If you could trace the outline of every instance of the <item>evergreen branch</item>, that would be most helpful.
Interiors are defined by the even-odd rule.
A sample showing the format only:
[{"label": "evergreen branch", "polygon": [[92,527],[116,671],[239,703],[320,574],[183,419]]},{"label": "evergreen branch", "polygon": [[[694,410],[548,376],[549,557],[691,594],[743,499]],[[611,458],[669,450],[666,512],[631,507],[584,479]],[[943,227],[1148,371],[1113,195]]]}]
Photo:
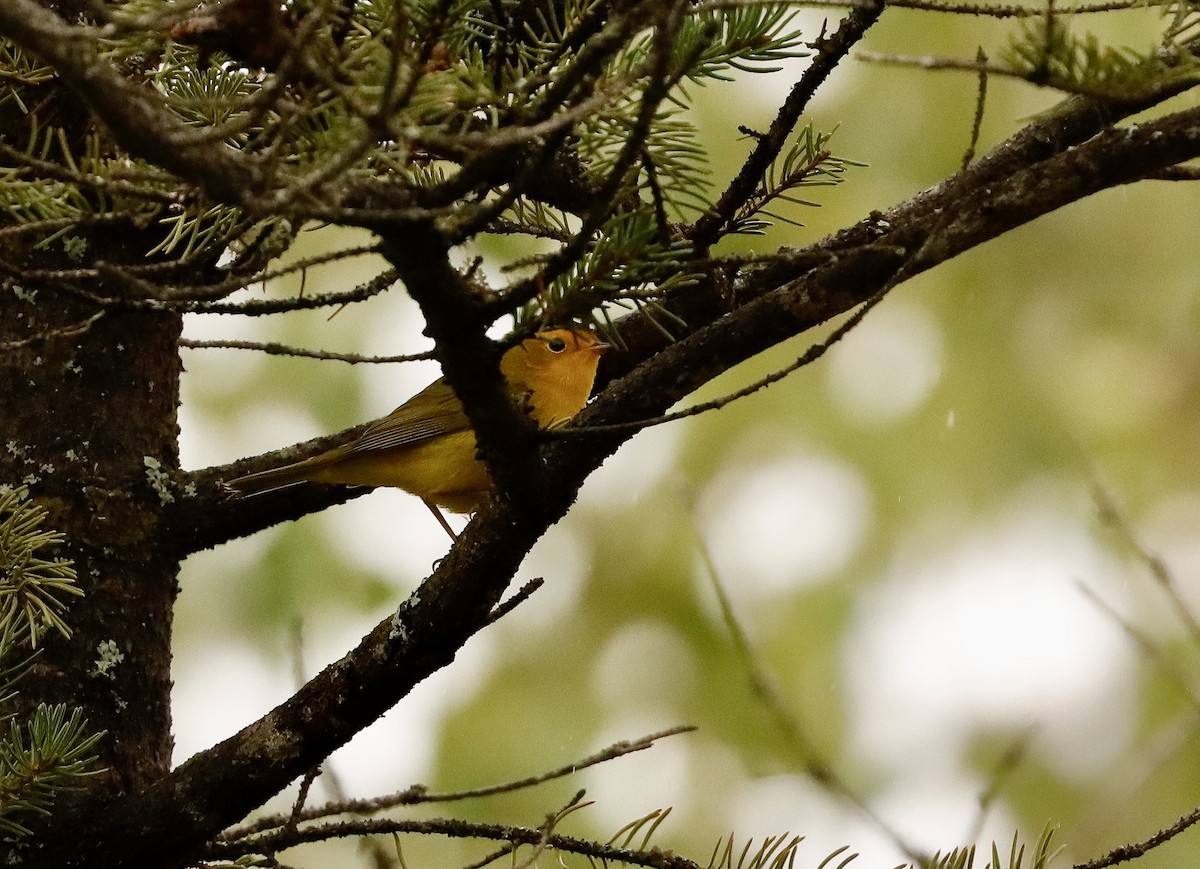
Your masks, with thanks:
[{"label": "evergreen branch", "polygon": [[[758,849],[752,852],[753,839],[747,840],[735,858],[733,834],[718,839],[711,857],[705,869],[792,869],[797,855],[797,850],[804,837],[785,834],[765,837]],[[833,859],[847,848],[843,846],[826,857],[818,868],[827,866]],[[854,859],[858,855],[853,855],[850,859]]]},{"label": "evergreen branch", "polygon": [[669,807],[665,809],[656,809],[643,816],[628,823],[620,828],[607,840],[606,844],[612,845],[620,840],[619,848],[629,849],[635,837],[644,829],[645,833],[641,844],[636,850],[646,851],[651,839],[663,821],[669,816],[671,811]]},{"label": "evergreen branch", "polygon": [[687,230],[686,235],[702,253],[724,235],[735,215],[753,195],[771,164],[776,160],[815,92],[854,45],[878,19],[885,7],[881,0],[867,8],[855,8],[842,22],[832,36],[819,38],[813,43],[818,53],[792,89],[766,134],[759,138],[755,148],[710,211],[702,216]]},{"label": "evergreen branch", "polygon": [[769,65],[779,61],[807,56],[799,30],[784,31],[795,13],[788,4],[772,3],[756,3],[706,10],[691,8],[687,24],[679,34],[676,50],[682,56],[677,65],[691,81],[699,83],[706,79],[725,81],[733,80],[730,71],[755,72],[777,72],[781,68]]},{"label": "evergreen branch", "polygon": [[66,540],[63,533],[40,528],[49,514],[44,508],[28,500],[25,489],[0,487],[0,634],[6,636],[17,631],[28,634],[30,648],[36,648],[40,636],[48,630],[56,630],[66,638],[71,633],[62,616],[68,606],[64,596],[82,596],[83,592],[76,584],[76,572],[70,559],[42,557],[39,550],[56,548]]},{"label": "evergreen branch", "polygon": [[[82,189],[88,189],[103,195],[118,195],[162,205],[177,205],[185,200],[187,193],[183,188],[172,189],[146,182],[136,182],[116,177],[106,177],[95,172],[88,173],[52,160],[42,159],[24,150],[0,141],[0,155],[16,164],[34,171],[39,180],[57,180]],[[156,180],[151,176],[151,180],[168,181],[168,175]],[[20,218],[19,213],[12,216]]]},{"label": "evergreen branch", "polygon": [[[251,300],[236,303],[180,301],[166,301],[147,303],[143,307],[171,309],[189,313],[205,313],[250,316],[265,316],[294,311],[346,305],[364,301],[389,290],[396,284],[398,277],[394,269],[388,269],[352,290],[281,299]],[[121,305],[122,300],[107,300],[110,304]]]},{"label": "evergreen branch", "polygon": [[[518,312],[518,325],[534,322],[541,324],[571,322],[607,303],[619,303],[625,299],[655,300],[686,286],[697,277],[686,262],[689,252],[681,243],[665,243],[659,238],[657,218],[645,208],[632,212],[618,212],[595,229],[588,248],[568,258],[564,249],[556,252],[534,278],[505,294],[507,302],[523,299],[534,287],[538,289],[537,304]],[[553,281],[547,286],[541,281],[552,277]]]},{"label": "evergreen branch", "polygon": [[[939,852],[925,864],[928,869],[974,869],[977,850],[975,845],[963,848],[956,848],[945,854]],[[1020,841],[1019,833],[1014,832],[1006,862],[1002,861],[998,846],[992,842],[990,858],[980,869],[1025,869],[1026,845]],[[1062,852],[1062,847],[1050,850],[1055,828],[1048,823],[1034,844],[1028,869],[1047,869],[1048,865]]]},{"label": "evergreen branch", "polygon": [[766,210],[776,200],[810,207],[817,203],[796,199],[792,191],[805,187],[834,185],[841,183],[846,165],[863,165],[836,157],[826,148],[832,133],[816,133],[811,124],[804,128],[795,146],[779,161],[773,162],[768,168],[761,185],[742,205],[728,223],[725,231],[729,233],[760,234],[768,224],[757,216],[762,215],[776,220],[795,223]]},{"label": "evergreen branch", "polygon": [[[314,67],[301,62],[318,28],[327,18],[329,4],[326,0],[307,12],[289,34],[285,48],[274,67],[273,74],[259,87],[245,88],[250,77],[240,69],[203,69],[197,60],[201,77],[192,77],[190,83],[201,84],[206,76],[210,83],[225,83],[224,99],[215,100],[212,93],[201,93],[194,103],[200,109],[190,119],[193,124],[172,131],[167,141],[173,146],[194,148],[219,145],[233,141],[258,127],[278,105],[287,88],[299,78],[314,74]],[[178,83],[187,86],[190,69],[186,70]],[[168,85],[164,88],[176,96],[179,90]],[[181,108],[178,97],[171,102],[175,109]],[[202,114],[220,110],[220,117]],[[214,17],[221,14],[220,6],[215,8]]]},{"label": "evergreen branch", "polygon": [[11,836],[26,836],[31,832],[22,821],[24,815],[49,815],[49,808],[58,794],[77,787],[80,779],[101,772],[95,765],[97,759],[93,751],[105,733],[88,734],[87,721],[79,708],[68,713],[66,705],[48,706],[40,703],[35,709],[23,729],[16,719],[10,719],[7,735],[0,740],[0,831]]},{"label": "evergreen branch", "polygon": [[1007,77],[1081,96],[1126,102],[1154,100],[1184,84],[1200,82],[1200,68],[1188,52],[1175,52],[1171,63],[1164,64],[1162,55],[1154,51],[1139,53],[1129,49],[1118,50],[1101,45],[1095,37],[1076,38],[1055,18],[1050,23],[1026,28],[1022,36],[1014,40],[1005,54],[1005,63],[990,62],[978,57],[974,60],[937,56],[912,56],[866,51],[855,52],[856,58],[864,61],[931,70],[960,70]]},{"label": "evergreen branch", "polygon": [[[517,866],[527,866],[538,855],[548,850],[585,856],[593,865],[617,864],[655,869],[793,869],[802,836],[769,836],[756,848],[750,839],[738,853],[733,850],[733,838],[719,840],[709,863],[705,865],[667,850],[645,846],[655,826],[669,814],[669,810],[657,810],[629,824],[607,843],[581,839],[552,832],[562,819],[580,807],[581,791],[562,809],[552,814],[537,828],[448,819],[412,820],[386,819],[367,819],[306,827],[285,838],[277,835],[260,836],[246,841],[217,843],[209,846],[206,855],[220,859],[259,853],[270,853],[304,844],[343,838],[402,833],[499,841],[507,843],[470,866],[482,868],[502,856],[516,854],[521,846],[529,846],[533,852]],[[643,845],[637,849],[611,844],[622,834],[627,842],[648,824],[652,827],[643,838]],[[833,865],[833,861],[848,849],[845,845],[832,852],[819,864],[821,868]],[[858,856],[853,853],[836,864],[842,869]],[[1044,863],[1036,863],[1029,869],[1044,869]],[[1022,869],[1017,862],[1010,869]]]},{"label": "evergreen branch", "polygon": [[[67,230],[78,227],[81,222],[76,216],[72,216],[28,222],[17,222],[8,226],[0,227],[0,239],[12,238],[44,232],[56,233],[63,230]],[[116,222],[116,217],[109,217],[107,222]],[[97,218],[96,223],[101,219]]]},{"label": "evergreen branch", "polygon": [[[684,4],[676,3],[671,9],[663,12],[646,73],[649,82],[642,96],[637,115],[623,140],[623,146],[606,169],[607,176],[597,192],[596,205],[585,215],[582,225],[571,240],[550,256],[537,274],[505,292],[490,308],[495,315],[516,310],[541,294],[543,290],[569,275],[571,271],[580,268],[583,255],[594,235],[608,222],[609,227],[627,225],[637,218],[623,213],[611,214],[612,203],[626,179],[626,174],[638,158],[657,117],[659,107],[679,79],[680,73],[671,74],[668,67],[675,38],[682,24]],[[608,236],[601,233],[596,243],[596,252]],[[581,305],[590,310],[598,304],[594,300]],[[528,310],[518,317],[518,323],[528,318]],[[622,263],[638,262],[633,258],[625,258]],[[562,317],[556,310],[549,316]]]},{"label": "evergreen branch", "polygon": [[395,363],[435,359],[433,351],[402,355],[380,356],[366,356],[358,354],[292,347],[281,343],[232,340],[204,340],[180,339],[179,346],[194,349],[238,349],[251,350],[273,355],[346,362],[352,364],[368,363],[372,364]]},{"label": "evergreen branch", "polygon": [[[579,423],[612,422],[652,416],[739,361],[871,298],[910,260],[909,250],[925,250],[911,276],[1052,210],[1200,154],[1200,113],[1190,108],[1118,130],[1109,126],[1129,105],[1098,112],[1094,103],[1069,101],[1048,117],[1040,118],[977,161],[952,184],[935,187],[882,214],[875,214],[807,251],[781,253],[753,266],[714,268],[713,287],[703,287],[723,303],[688,323],[693,332],[669,347],[643,342],[622,364],[643,362],[582,410]],[[381,621],[356,647],[256,722],[138,791],[99,807],[74,828],[70,843],[51,844],[31,866],[60,865],[62,855],[85,844],[95,865],[139,866],[161,861],[163,853],[193,855],[221,828],[240,817],[341,745],[430,674],[451,661],[458,649],[486,620],[531,545],[568,508],[580,482],[627,438],[612,435],[586,447],[553,443],[539,451],[540,472],[548,482],[533,510],[500,497],[481,509],[447,556],[393,617]],[[187,546],[200,547],[247,532],[272,519],[238,504],[216,511],[207,503],[209,517],[189,506],[170,508],[167,523],[188,522]],[[406,241],[416,263],[404,262],[408,275],[432,278],[428,287],[413,288],[431,308],[467,290],[454,284],[431,232]],[[429,319],[439,345],[474,347],[447,309]],[[225,788],[231,763],[238,772],[238,788]],[[736,282],[737,293],[718,296]]]},{"label": "evergreen branch", "polygon": [[[215,283],[192,286],[173,284],[171,289],[150,288],[146,279],[164,279],[171,282],[179,270],[186,270],[197,257],[177,257],[161,262],[123,264],[119,266],[98,262],[94,269],[22,272],[31,278],[47,281],[68,281],[91,280],[104,277],[138,285],[143,291],[145,298],[168,302],[194,302],[217,301],[234,292],[245,289],[255,284],[267,285],[274,281],[297,274],[303,276],[299,295],[303,297],[305,276],[309,269],[379,252],[375,245],[361,245],[308,256],[296,261],[273,269],[240,271],[233,267],[228,277]],[[276,253],[275,246],[267,242],[267,250],[259,252],[259,256],[269,259]]]},{"label": "evergreen branch", "polygon": [[273,852],[304,844],[371,835],[404,833],[500,841],[515,846],[529,846],[585,856],[597,860],[658,869],[704,869],[694,861],[657,848],[646,851],[637,851],[554,833],[547,834],[544,829],[451,819],[406,820],[398,819],[357,819],[352,821],[307,826],[286,837],[270,833],[235,842],[214,842],[204,849],[205,857],[228,859],[242,855]]}]

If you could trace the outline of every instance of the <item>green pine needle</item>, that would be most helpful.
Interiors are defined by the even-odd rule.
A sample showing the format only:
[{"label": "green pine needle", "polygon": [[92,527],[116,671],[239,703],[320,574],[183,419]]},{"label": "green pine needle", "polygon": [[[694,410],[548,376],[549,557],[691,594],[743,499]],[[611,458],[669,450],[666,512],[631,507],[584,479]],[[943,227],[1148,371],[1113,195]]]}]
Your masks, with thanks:
[{"label": "green pine needle", "polygon": [[40,636],[52,628],[68,638],[71,632],[62,617],[67,607],[66,598],[84,594],[76,585],[76,573],[71,559],[43,557],[43,550],[55,548],[66,540],[62,533],[41,528],[47,514],[43,508],[28,501],[25,490],[8,489],[0,492],[0,634],[9,635],[20,633],[28,635],[30,647],[36,648]]},{"label": "green pine needle", "polygon": [[0,738],[0,832],[16,836],[29,835],[30,831],[22,821],[22,816],[48,814],[50,806],[58,793],[78,786],[80,779],[98,773],[94,749],[105,733],[88,733],[87,722],[79,709],[70,710],[64,705],[48,706],[38,705],[23,728],[16,720],[10,720],[7,734]]}]

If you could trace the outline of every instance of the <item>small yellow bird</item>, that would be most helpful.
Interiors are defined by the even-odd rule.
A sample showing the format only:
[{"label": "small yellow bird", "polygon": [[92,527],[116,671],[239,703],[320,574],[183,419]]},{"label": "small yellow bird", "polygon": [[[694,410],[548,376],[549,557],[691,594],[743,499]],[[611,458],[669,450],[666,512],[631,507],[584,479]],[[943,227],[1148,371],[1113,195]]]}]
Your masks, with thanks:
[{"label": "small yellow bird", "polygon": [[[307,460],[228,480],[225,487],[242,497],[307,482],[399,487],[421,498],[449,531],[436,506],[463,513],[476,511],[492,489],[487,467],[478,459],[475,436],[460,401],[444,379],[438,379],[359,436]],[[540,428],[547,429],[568,421],[585,406],[592,389],[599,359],[608,346],[588,330],[552,329],[540,332],[505,351],[499,367],[514,398]]]}]

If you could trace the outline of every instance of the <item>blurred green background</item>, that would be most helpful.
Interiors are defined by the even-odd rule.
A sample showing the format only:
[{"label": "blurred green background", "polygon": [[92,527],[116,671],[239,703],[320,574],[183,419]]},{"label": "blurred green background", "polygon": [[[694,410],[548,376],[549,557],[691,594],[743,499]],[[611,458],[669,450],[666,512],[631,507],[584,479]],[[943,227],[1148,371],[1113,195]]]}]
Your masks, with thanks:
[{"label": "blurred green background", "polygon": [[[440,790],[489,784],[569,763],[615,741],[686,723],[700,729],[565,780],[448,809],[470,819],[537,825],[582,786],[595,804],[564,822],[561,832],[603,838],[654,808],[674,807],[653,842],[705,863],[719,836],[805,835],[797,866],[813,866],[842,844],[862,854],[854,866],[891,867],[905,858],[885,826],[924,851],[1035,836],[1054,823],[1065,865],[1159,830],[1200,802],[1199,645],[1121,534],[1097,518],[1096,486],[1112,494],[1132,530],[1167,566],[1184,600],[1199,609],[1200,528],[1197,261],[1200,202],[1189,185],[1149,182],[1105,193],[1045,218],[900,287],[821,362],[723,410],[640,434],[588,481],[573,512],[541,541],[517,581],[541,575],[546,586],[331,761],[347,794],[366,797],[421,782]],[[179,761],[262,714],[393,610],[449,545],[419,501],[396,491],[379,493],[195,557],[184,568],[175,667]],[[812,192],[822,207],[788,213],[803,223],[737,244],[745,252],[804,245],[937,182],[957,169],[970,135],[976,76],[845,62],[809,113],[839,155],[868,163],[841,186]],[[356,366],[212,350],[188,351],[182,426],[186,467],[220,463],[380,417],[438,374],[433,365]],[[269,318],[193,317],[190,337],[249,338],[370,354],[424,350],[417,310],[399,291],[328,319],[328,311]],[[749,148],[736,125],[765,126],[804,63],[694,92],[718,190]],[[863,46],[876,51],[973,57],[980,44],[994,57],[1015,25],[889,10]],[[712,590],[714,571],[791,720],[884,824],[814,781],[750,680]],[[980,150],[993,146],[1058,98],[1018,82],[991,80]],[[805,335],[730,372],[696,398],[719,396],[791,361],[820,335]],[[409,867],[465,865],[492,845],[411,838],[404,842]],[[1150,11],[1079,22],[1104,37],[1146,46],[1158,19]],[[1135,864],[1143,868],[1200,865],[1200,833],[1193,831]],[[309,272],[308,291],[346,289],[374,273],[366,260]],[[283,859],[313,868],[367,863],[343,842]],[[361,242],[345,231],[307,232],[302,254]],[[482,247],[494,270],[513,250]],[[798,19],[814,38],[823,17],[807,12]],[[295,293],[299,285],[280,281],[266,292]],[[1158,650],[1148,654],[1124,625]]]}]

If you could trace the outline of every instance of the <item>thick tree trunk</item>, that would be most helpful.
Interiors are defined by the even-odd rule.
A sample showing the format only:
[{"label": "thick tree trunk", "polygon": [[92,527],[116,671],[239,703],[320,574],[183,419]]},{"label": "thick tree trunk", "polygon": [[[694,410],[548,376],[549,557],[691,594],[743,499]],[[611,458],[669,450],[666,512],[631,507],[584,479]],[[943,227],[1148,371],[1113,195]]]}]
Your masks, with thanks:
[{"label": "thick tree trunk", "polygon": [[[42,702],[82,706],[93,730],[108,731],[99,748],[107,773],[87,784],[114,794],[139,788],[168,772],[170,761],[170,632],[178,562],[175,548],[161,540],[162,499],[183,497],[182,493],[153,486],[146,457],[168,472],[178,466],[176,414],[180,367],[176,343],[181,324],[178,314],[110,309],[93,321],[99,310],[88,302],[27,283],[9,284],[0,297],[0,426],[0,483],[28,487],[31,497],[50,512],[48,523],[68,538],[59,556],[73,559],[85,597],[73,601],[67,617],[73,636],[46,635],[32,672],[21,681],[19,703],[27,708]],[[68,257],[56,262],[39,261],[38,266],[70,268]],[[112,238],[114,248],[139,248]]]}]

